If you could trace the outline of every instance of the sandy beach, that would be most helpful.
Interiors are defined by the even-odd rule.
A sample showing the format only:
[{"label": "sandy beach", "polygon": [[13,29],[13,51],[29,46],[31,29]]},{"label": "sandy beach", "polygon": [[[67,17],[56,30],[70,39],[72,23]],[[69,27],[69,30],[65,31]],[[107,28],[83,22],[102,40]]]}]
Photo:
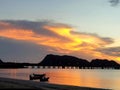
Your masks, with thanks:
[{"label": "sandy beach", "polygon": [[65,85],[51,84],[48,82],[49,83],[43,82],[39,82],[27,80],[22,80],[16,79],[6,78],[0,77],[0,89],[21,89],[19,90],[23,89],[34,90],[32,89],[37,90],[110,90],[108,89],[97,88],[83,87],[73,86],[69,85]]}]

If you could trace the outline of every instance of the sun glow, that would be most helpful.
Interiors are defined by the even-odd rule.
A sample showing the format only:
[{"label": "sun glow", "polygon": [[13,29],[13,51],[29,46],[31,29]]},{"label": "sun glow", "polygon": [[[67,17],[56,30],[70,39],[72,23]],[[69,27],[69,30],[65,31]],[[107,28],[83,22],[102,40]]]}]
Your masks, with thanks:
[{"label": "sun glow", "polygon": [[116,57],[115,60],[118,60],[116,61],[120,62],[120,57]]},{"label": "sun glow", "polygon": [[61,27],[49,26],[44,26],[43,28],[47,29],[48,30],[52,31],[58,34],[58,35],[65,36],[70,36],[71,34],[70,35],[71,28]]}]

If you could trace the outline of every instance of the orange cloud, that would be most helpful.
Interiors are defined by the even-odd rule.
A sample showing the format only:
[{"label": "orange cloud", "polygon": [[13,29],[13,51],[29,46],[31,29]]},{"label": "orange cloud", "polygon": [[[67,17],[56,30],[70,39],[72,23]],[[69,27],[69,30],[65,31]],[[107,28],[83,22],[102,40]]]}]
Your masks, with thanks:
[{"label": "orange cloud", "polygon": [[91,50],[93,50],[100,47],[104,45],[107,45],[107,42],[96,36],[82,33],[83,34],[75,33],[71,33],[74,32],[73,29],[74,28],[65,27],[51,26],[44,26],[44,28],[53,32],[61,36],[69,39],[71,41],[69,42],[65,42],[67,43],[62,42],[60,43],[64,44],[64,48],[69,50],[72,51],[77,51],[86,49]]},{"label": "orange cloud", "polygon": [[[21,40],[31,42],[35,44],[41,45],[49,47],[49,51],[51,51],[55,50],[55,52],[57,52],[66,54],[83,55],[84,53],[84,59],[85,57],[92,58],[104,58],[113,59],[119,61],[120,61],[120,57],[114,55],[110,55],[106,53],[99,51],[98,49],[104,48],[111,43],[113,43],[113,41],[112,40],[108,38],[104,38],[94,34],[81,33],[74,31],[74,29],[73,28],[68,26],[69,25],[63,25],[56,23],[51,23],[53,24],[46,23],[34,22],[26,21],[28,22],[21,21],[23,22],[15,21],[1,21],[0,24],[0,36],[3,37],[17,40]],[[24,24],[21,23],[24,22]]]}]

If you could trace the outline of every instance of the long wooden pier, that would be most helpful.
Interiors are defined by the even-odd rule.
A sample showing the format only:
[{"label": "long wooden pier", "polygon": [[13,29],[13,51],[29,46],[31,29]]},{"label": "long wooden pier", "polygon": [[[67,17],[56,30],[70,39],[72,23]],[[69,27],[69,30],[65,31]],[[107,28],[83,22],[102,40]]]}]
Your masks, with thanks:
[{"label": "long wooden pier", "polygon": [[24,66],[27,68],[40,69],[120,69],[120,68],[110,67],[86,67],[72,66],[41,66],[36,65],[32,66]]}]

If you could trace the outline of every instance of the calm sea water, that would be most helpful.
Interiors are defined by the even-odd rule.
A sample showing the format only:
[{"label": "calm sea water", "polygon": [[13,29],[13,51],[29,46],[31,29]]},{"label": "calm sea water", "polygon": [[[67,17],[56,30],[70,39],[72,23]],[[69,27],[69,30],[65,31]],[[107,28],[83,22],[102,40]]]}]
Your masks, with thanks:
[{"label": "calm sea water", "polygon": [[0,77],[6,77],[20,79],[29,80],[29,75],[33,73],[41,74],[42,73],[46,73],[47,76],[50,77],[49,82],[47,83],[63,84],[70,85],[81,86],[92,87],[103,88],[107,88],[116,90],[120,90],[120,70],[107,70],[103,69],[105,70],[97,69],[0,69]]}]

